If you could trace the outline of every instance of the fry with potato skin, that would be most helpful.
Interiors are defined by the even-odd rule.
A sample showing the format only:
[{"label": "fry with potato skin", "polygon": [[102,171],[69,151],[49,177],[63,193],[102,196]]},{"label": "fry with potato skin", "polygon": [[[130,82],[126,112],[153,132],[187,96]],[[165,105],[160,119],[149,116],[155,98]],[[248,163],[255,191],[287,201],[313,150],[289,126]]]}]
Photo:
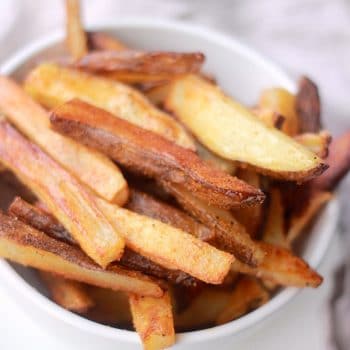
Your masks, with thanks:
[{"label": "fry with potato skin", "polygon": [[101,32],[87,32],[88,46],[90,50],[95,51],[100,51],[109,50],[118,51],[127,50],[128,48],[125,44],[120,41],[113,36],[109,34]]},{"label": "fry with potato skin", "polygon": [[194,141],[180,124],[173,118],[169,115],[153,106],[143,95],[136,90],[128,86],[121,83],[100,77],[95,76],[84,72],[66,68],[53,64],[41,64],[29,73],[26,79],[24,86],[26,91],[36,100],[46,107],[51,108],[56,107],[74,98],[78,98],[104,109],[117,116],[141,127],[159,134],[168,139],[186,148],[195,149]]},{"label": "fry with potato skin", "polygon": [[110,266],[104,270],[96,264],[89,258],[78,248],[56,240],[36,230],[20,221],[0,213],[0,256],[23,265],[54,273],[66,278],[98,286],[115,290],[121,290],[132,293],[157,297],[162,296],[163,292],[159,285],[150,278],[137,272],[126,270],[115,265]]},{"label": "fry with potato skin", "polygon": [[128,189],[126,181],[118,168],[113,162],[103,155],[82,145],[51,130],[48,114],[43,108],[36,103],[14,82],[8,78],[0,76],[0,110],[5,114],[7,119],[12,123],[24,134],[30,139],[37,144],[49,155],[101,197],[109,201],[122,205],[125,203],[128,197]]},{"label": "fry with potato skin", "polygon": [[260,173],[276,178],[293,181],[304,182],[321,174],[328,167],[317,156],[277,129],[268,127],[247,109],[237,102],[227,96],[217,87],[194,75],[188,75],[174,80],[166,102],[165,107],[176,115],[201,142],[213,152],[224,158],[232,160],[249,167]]},{"label": "fry with potato skin", "polygon": [[49,272],[43,271],[39,272],[40,277],[43,281],[49,292],[54,302],[66,309],[78,313],[83,314],[85,313],[94,306],[94,302],[87,293],[84,285],[76,281],[69,280],[56,275]]},{"label": "fry with potato skin", "polygon": [[111,261],[117,260],[121,257],[125,243],[123,238],[115,229],[97,206],[95,197],[79,184],[77,180],[47,155],[38,147],[27,140],[12,127],[8,122],[0,119],[0,160],[12,171],[45,203],[54,215],[69,231],[85,252],[102,267],[106,267]]},{"label": "fry with potato skin", "polygon": [[142,341],[144,350],[160,350],[169,347],[175,343],[175,334],[171,301],[169,293],[165,292],[161,298],[144,297],[130,294],[129,299],[133,322],[134,326]]},{"label": "fry with potato skin", "polygon": [[50,117],[52,126],[55,130],[82,142],[90,147],[97,148],[127,168],[152,178],[160,178],[173,183],[180,183],[188,190],[193,192],[196,196],[205,200],[213,205],[228,208],[259,203],[264,199],[264,194],[259,190],[225,173],[210,167],[193,152],[179,146],[152,132],[139,128],[134,125],[114,116],[103,110],[78,100],[73,100],[53,110]]}]

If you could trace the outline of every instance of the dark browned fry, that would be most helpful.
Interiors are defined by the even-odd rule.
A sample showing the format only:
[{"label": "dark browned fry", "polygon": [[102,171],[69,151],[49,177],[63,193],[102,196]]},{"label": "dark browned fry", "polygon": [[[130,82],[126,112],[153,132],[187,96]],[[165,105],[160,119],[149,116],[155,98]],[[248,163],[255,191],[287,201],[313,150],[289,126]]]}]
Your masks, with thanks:
[{"label": "dark browned fry", "polygon": [[107,50],[114,51],[120,51],[128,49],[126,45],[117,39],[113,36],[109,34],[101,32],[88,32],[87,34],[88,42],[88,46],[90,50],[95,51],[103,51]]},{"label": "dark browned fry", "polygon": [[321,112],[320,99],[317,86],[312,80],[304,76],[299,81],[299,87],[298,92],[296,96],[296,110],[299,117],[300,127],[300,133],[312,132],[316,132],[320,131],[321,127]]},{"label": "dark browned fry", "polygon": [[51,124],[57,131],[89,146],[100,150],[127,168],[153,178],[160,178],[170,182],[180,184],[197,197],[215,206],[229,208],[260,203],[264,198],[264,194],[259,190],[234,177],[216,169],[210,167],[197,156],[194,152],[181,147],[152,132],[142,129],[103,110],[78,100],[73,100],[51,111]]}]

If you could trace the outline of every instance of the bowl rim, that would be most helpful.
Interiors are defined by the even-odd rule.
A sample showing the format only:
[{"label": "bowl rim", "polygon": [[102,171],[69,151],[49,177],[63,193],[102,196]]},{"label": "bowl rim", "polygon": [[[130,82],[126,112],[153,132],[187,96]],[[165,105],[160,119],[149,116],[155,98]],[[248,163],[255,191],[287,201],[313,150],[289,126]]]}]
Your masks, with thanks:
[{"label": "bowl rim", "polygon": [[[254,63],[278,77],[283,86],[293,92],[297,91],[295,82],[283,71],[271,61],[230,35],[199,25],[190,24],[174,20],[157,20],[153,18],[137,17],[130,17],[111,21],[96,22],[86,27],[90,30],[117,30],[123,28],[140,28],[151,27],[157,29],[167,29],[179,32],[188,33],[214,41],[225,47],[238,51]],[[11,266],[7,261],[3,260],[0,263],[0,273],[7,278],[8,285],[21,293],[24,297],[51,316],[79,329],[106,338],[119,340],[134,344],[139,342],[139,338],[136,332],[116,328],[100,324],[82,317],[64,309],[42,294],[22,278]],[[259,323],[266,318],[274,313],[299,293],[302,290],[295,288],[285,288],[267,303],[256,310],[238,319],[223,325],[196,331],[181,333],[177,333],[177,344],[181,343],[186,345],[206,341],[239,333],[248,328]],[[58,41],[63,39],[64,35],[63,30],[58,30],[42,37],[26,45],[1,64],[0,74],[10,74],[30,57]],[[308,258],[309,264],[314,267],[318,266],[323,258],[334,234],[339,215],[339,201],[335,197],[328,205],[328,209],[332,212],[334,219],[328,225],[328,229],[323,229],[323,235],[319,238],[313,251]]]}]

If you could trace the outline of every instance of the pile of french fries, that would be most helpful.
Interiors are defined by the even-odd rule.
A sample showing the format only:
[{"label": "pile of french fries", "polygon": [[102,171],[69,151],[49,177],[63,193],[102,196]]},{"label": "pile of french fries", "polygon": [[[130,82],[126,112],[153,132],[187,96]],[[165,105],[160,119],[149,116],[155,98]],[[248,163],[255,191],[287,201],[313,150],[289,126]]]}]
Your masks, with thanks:
[{"label": "pile of french fries", "polygon": [[9,171],[35,195],[33,200],[22,198],[19,190],[6,212],[0,213],[0,257],[37,269],[53,300],[62,307],[95,321],[128,329],[135,327],[146,350],[156,350],[171,346],[175,341],[175,331],[187,331],[220,325],[238,318],[266,303],[281,286],[318,287],[322,282],[322,277],[293,252],[294,243],[304,237],[315,217],[332,197],[332,192],[350,168],[350,131],[332,141],[329,132],[322,130],[319,97],[316,85],[307,78],[302,78],[296,96],[281,88],[264,89],[256,106],[247,108],[223,93],[214,81],[200,71],[205,55],[197,53],[139,52],[106,33],[86,33],[82,26],[78,1],[68,0],[67,5],[67,41],[70,58],[38,63],[20,84],[4,76],[0,76],[0,160],[2,174]]}]

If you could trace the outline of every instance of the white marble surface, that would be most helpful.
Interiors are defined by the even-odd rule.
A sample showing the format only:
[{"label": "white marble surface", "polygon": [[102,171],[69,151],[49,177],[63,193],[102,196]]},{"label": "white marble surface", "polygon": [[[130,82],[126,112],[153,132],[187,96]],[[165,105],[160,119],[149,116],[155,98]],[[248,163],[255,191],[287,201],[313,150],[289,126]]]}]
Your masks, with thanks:
[{"label": "white marble surface", "polygon": [[[174,18],[199,23],[228,32],[254,47],[273,59],[296,76],[303,73],[309,74],[320,86],[324,104],[324,118],[328,127],[337,134],[350,125],[350,106],[348,102],[350,78],[350,0],[225,0],[220,1],[202,0],[85,0],[85,19],[88,24],[105,18],[109,20],[131,15]],[[235,344],[234,348],[242,350],[254,349],[265,350],[296,349],[301,350],[326,349],[328,341],[327,324],[327,302],[330,297],[333,284],[333,272],[344,254],[341,234],[334,240],[320,271],[325,277],[325,282],[318,291],[305,290],[290,304],[273,317],[265,322],[255,334]],[[0,22],[17,14],[15,25],[9,35],[1,41],[0,34],[0,62],[25,43],[63,25],[62,0],[18,0],[18,12],[8,13],[0,12]],[[72,346],[65,340],[46,333],[16,306],[16,302],[1,290],[1,281],[0,286],[0,349],[60,349],[73,350]],[[341,196],[345,199],[349,194],[349,185],[342,187]],[[343,231],[347,231],[348,226],[343,226]]]}]

